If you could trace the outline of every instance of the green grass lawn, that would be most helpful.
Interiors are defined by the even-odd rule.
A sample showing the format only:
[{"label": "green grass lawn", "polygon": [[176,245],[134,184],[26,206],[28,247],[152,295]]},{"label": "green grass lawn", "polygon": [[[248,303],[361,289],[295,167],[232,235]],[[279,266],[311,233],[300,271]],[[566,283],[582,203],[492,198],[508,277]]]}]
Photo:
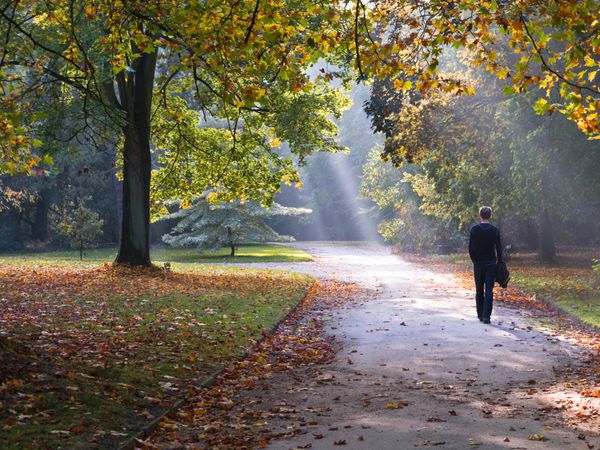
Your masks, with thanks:
[{"label": "green grass lawn", "polygon": [[[151,251],[151,258],[154,263],[161,265],[165,262],[178,263],[218,263],[289,262],[313,261],[311,255],[304,251],[290,246],[270,244],[251,244],[238,247],[238,254],[234,257],[229,256],[230,249],[223,249],[215,251],[201,251],[197,249],[185,248],[156,248]],[[0,263],[18,263],[23,262],[27,264],[46,265],[82,265],[87,266],[114,261],[117,252],[116,248],[88,249],[81,263],[78,251],[61,251],[26,253],[12,253],[0,254]]]},{"label": "green grass lawn", "polygon": [[[595,281],[591,266],[591,261],[594,254],[589,252],[572,250],[560,252],[553,264],[544,264],[539,262],[534,253],[519,253],[514,255],[508,265],[511,275],[511,285],[518,287],[524,291],[553,302],[582,321],[593,326],[600,328],[600,287]],[[467,254],[454,254],[450,255],[440,256],[443,260],[451,262],[470,269],[471,263]]]},{"label": "green grass lawn", "polygon": [[[112,260],[113,250],[99,250],[91,254],[98,267],[81,266],[72,252],[3,256],[0,260],[0,432],[1,450],[29,448],[116,448],[141,428],[217,370],[235,361],[306,295],[313,281],[309,276],[287,272],[220,266],[177,264],[173,270],[115,268],[97,263]],[[262,246],[248,249],[248,259],[275,255],[285,259],[303,256],[286,247]],[[155,253],[155,261],[193,258],[193,252],[165,250]]]}]

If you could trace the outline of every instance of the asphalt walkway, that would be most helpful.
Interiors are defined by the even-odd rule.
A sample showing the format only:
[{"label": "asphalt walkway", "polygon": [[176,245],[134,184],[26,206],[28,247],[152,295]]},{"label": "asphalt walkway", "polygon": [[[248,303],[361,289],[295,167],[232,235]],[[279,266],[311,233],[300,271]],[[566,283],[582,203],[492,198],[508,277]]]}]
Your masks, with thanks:
[{"label": "asphalt walkway", "polygon": [[[578,349],[558,336],[537,331],[515,310],[495,304],[491,326],[480,323],[476,316],[472,292],[464,289],[449,275],[440,275],[403,260],[382,246],[321,243],[296,243],[316,257],[316,262],[255,264],[262,267],[288,269],[359,284],[377,292],[375,298],[333,312],[328,329],[343,344],[337,361],[320,369],[317,377],[302,380],[285,377],[273,380],[269,395],[281,405],[288,405],[318,419],[301,424],[302,433],[291,439],[271,442],[270,449],[310,448],[315,449],[345,448],[350,449],[409,449],[433,446],[446,449],[577,449],[600,448],[597,423],[566,423],[564,413],[573,393],[564,391],[560,369],[578,357]],[[296,426],[283,420],[275,425],[283,429]]]}]

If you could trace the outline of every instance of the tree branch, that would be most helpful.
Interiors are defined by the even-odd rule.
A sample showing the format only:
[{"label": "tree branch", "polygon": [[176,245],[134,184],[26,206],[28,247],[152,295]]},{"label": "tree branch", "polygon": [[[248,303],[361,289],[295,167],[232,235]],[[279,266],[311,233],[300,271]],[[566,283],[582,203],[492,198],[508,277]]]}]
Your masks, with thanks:
[{"label": "tree branch", "polygon": [[251,34],[253,28],[256,22],[257,15],[259,10],[260,0],[256,0],[255,6],[253,12],[250,25],[248,26],[244,42],[247,45],[249,41]]},{"label": "tree branch", "polygon": [[571,81],[566,78],[554,69],[548,64],[536,42],[534,38],[530,32],[525,19],[523,13],[520,13],[520,20],[524,27],[527,35],[532,44],[535,51],[540,58],[542,65],[550,72],[556,76],[562,81],[567,84],[575,88],[582,90],[587,90],[595,94],[600,94],[600,91],[599,91],[588,86],[578,84]]},{"label": "tree branch", "polygon": [[93,97],[96,95],[84,86],[73,79],[65,76],[47,67],[45,67],[43,72],[51,76],[57,80],[69,85],[77,90]]},{"label": "tree branch", "polygon": [[74,66],[78,69],[81,69],[75,63],[68,58],[63,55],[62,52],[55,50],[40,42],[35,38],[34,39],[33,34],[27,31],[12,17],[12,18],[6,15],[4,10],[0,10],[0,14],[8,23],[13,25],[16,29],[32,42],[35,46],[40,48],[45,51],[65,61],[69,64]]},{"label": "tree branch", "polygon": [[360,9],[362,4],[362,0],[356,0],[355,19],[354,36],[355,50],[358,72],[359,70],[360,79],[364,79],[364,74],[361,61],[359,43],[359,25]]}]

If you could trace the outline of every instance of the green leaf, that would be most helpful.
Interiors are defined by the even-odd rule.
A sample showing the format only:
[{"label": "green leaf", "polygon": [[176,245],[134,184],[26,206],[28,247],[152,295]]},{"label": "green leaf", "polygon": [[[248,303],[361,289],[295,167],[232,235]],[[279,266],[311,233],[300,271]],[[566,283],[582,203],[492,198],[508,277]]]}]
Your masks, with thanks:
[{"label": "green leaf", "polygon": [[534,109],[537,114],[541,115],[547,113],[550,109],[550,107],[547,100],[543,98],[540,98],[535,102]]},{"label": "green leaf", "polygon": [[54,161],[51,155],[47,154],[45,154],[43,158],[43,163],[47,165],[54,165]]}]

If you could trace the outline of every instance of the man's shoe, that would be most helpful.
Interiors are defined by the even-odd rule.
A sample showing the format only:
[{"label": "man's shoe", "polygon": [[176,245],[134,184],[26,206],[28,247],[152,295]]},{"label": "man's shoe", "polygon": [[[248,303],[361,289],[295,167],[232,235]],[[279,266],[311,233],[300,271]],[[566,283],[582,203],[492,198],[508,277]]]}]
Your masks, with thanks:
[{"label": "man's shoe", "polygon": [[487,320],[483,320],[481,321],[485,324],[489,324],[491,323],[489,319],[485,319]]},{"label": "man's shoe", "polygon": [[482,317],[478,317],[479,321],[483,322],[483,318]]}]

